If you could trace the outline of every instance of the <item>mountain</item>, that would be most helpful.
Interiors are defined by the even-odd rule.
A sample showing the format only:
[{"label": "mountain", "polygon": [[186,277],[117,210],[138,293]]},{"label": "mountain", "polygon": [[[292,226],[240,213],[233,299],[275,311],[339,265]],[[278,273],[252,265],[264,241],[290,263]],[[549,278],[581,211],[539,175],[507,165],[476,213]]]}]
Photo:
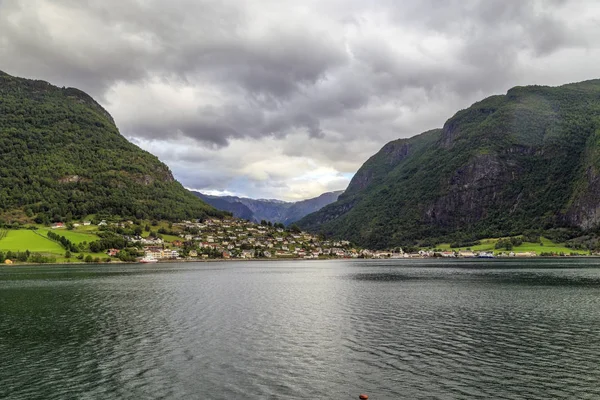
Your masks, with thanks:
[{"label": "mountain", "polygon": [[344,191],[336,191],[334,192],[327,192],[315,198],[299,201],[291,204],[291,205],[286,211],[285,218],[282,222],[286,225],[296,222],[305,216],[321,209],[327,205],[336,201],[343,192]]},{"label": "mountain", "polygon": [[192,191],[193,194],[200,198],[208,204],[214,207],[214,208],[232,213],[235,217],[247,220],[254,220],[254,214],[246,205],[239,201],[235,197],[223,196],[222,197],[216,196],[206,195],[196,191]]},{"label": "mountain", "polygon": [[81,218],[93,214],[99,217],[117,215],[123,217],[173,220],[224,215],[191,194],[174,179],[169,168],[156,157],[132,144],[121,135],[109,113],[84,92],[71,88],[58,88],[44,81],[23,79],[0,73],[0,217],[5,220],[45,222]]},{"label": "mountain", "polygon": [[296,202],[287,202],[271,199],[254,199],[232,196],[213,196],[200,193],[196,191],[191,192],[212,206],[220,210],[231,212],[236,217],[258,222],[262,220],[288,225],[293,223],[306,215],[316,211],[329,204],[337,200],[339,196],[344,191],[328,192],[314,198]]},{"label": "mountain", "polygon": [[426,244],[448,240],[465,241],[479,238],[515,235],[531,230],[579,232],[597,229],[600,224],[600,79],[556,87],[532,86],[511,88],[506,94],[489,97],[457,113],[444,124],[443,128],[426,132],[408,139],[400,139],[387,144],[360,168],[339,200],[300,220],[297,224],[303,228],[337,237],[345,237],[365,246],[378,248],[417,243]]}]

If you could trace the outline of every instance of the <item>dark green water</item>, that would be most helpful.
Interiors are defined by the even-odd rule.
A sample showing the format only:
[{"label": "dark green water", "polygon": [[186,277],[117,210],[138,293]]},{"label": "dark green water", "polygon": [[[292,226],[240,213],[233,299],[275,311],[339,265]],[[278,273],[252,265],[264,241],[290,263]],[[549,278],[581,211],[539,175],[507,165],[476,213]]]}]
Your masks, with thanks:
[{"label": "dark green water", "polygon": [[335,261],[224,263],[65,267],[0,267],[0,399],[356,399],[361,392],[369,393],[371,399],[501,399],[600,398],[600,260],[559,260],[497,261]]}]

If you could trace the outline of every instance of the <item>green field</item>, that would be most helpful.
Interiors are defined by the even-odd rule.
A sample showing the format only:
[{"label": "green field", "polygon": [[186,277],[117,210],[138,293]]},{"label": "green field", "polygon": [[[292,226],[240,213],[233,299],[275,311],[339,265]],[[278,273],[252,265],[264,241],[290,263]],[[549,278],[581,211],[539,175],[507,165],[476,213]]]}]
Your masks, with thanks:
[{"label": "green field", "polygon": [[[568,254],[572,253],[587,254],[587,252],[570,249],[560,244],[553,242],[546,238],[543,237],[540,239],[543,246],[538,243],[525,242],[521,245],[513,248],[511,251],[516,253],[523,252],[536,252],[539,256],[542,252],[559,254],[561,253]],[[492,251],[496,253],[505,252],[507,250],[495,249],[495,245],[499,238],[489,238],[480,240],[481,244],[468,247],[473,251]],[[446,243],[435,246],[438,248],[444,250],[451,250],[450,244]],[[466,250],[467,246],[459,249],[462,250]],[[457,248],[452,250],[459,250]]]},{"label": "green field", "polygon": [[98,236],[92,233],[91,234],[92,230],[87,230],[82,232],[78,227],[76,230],[59,229],[55,229],[43,228],[38,230],[38,232],[46,237],[48,231],[51,231],[61,236],[65,237],[72,242],[78,244],[85,241],[89,243],[93,241],[99,240]]},{"label": "green field", "polygon": [[177,236],[168,235],[164,234],[165,235],[161,235],[164,241],[170,243],[174,241],[181,240],[179,241],[183,240],[183,239]]},{"label": "green field", "polygon": [[6,237],[0,240],[0,250],[5,251],[22,251],[29,250],[32,252],[47,253],[51,253],[59,255],[63,255],[65,251],[61,245],[45,237],[38,234],[31,230],[8,230]]},{"label": "green field", "polygon": [[[40,253],[46,256],[55,257],[57,262],[82,262],[75,257],[79,254],[73,254],[71,259],[67,260],[64,256],[66,251],[60,244],[51,240],[46,235],[50,228],[43,228],[36,231],[27,229],[19,230],[6,230],[6,236],[0,239],[0,251],[24,252],[28,250],[32,253]],[[54,230],[54,232],[67,238],[75,243],[80,243],[84,241],[88,242],[100,239],[99,237],[91,233],[63,230]],[[99,257],[103,262],[108,256],[103,253],[96,253],[82,252],[83,256],[91,255],[94,258]]]},{"label": "green field", "polygon": [[[85,232],[89,233],[98,231],[98,226],[94,225],[90,225],[86,226],[82,225],[74,229],[74,231],[79,232]],[[58,230],[62,231],[65,229],[60,229]],[[43,226],[39,228],[44,228]]]}]

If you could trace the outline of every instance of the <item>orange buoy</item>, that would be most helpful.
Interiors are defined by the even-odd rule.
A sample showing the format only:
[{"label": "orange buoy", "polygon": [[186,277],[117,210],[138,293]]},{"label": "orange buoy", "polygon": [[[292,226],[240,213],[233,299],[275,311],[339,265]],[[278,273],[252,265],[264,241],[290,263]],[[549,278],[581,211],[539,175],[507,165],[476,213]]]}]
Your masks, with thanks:
[{"label": "orange buoy", "polygon": [[370,397],[366,394],[360,394],[359,397],[359,399],[364,400],[366,400]]}]

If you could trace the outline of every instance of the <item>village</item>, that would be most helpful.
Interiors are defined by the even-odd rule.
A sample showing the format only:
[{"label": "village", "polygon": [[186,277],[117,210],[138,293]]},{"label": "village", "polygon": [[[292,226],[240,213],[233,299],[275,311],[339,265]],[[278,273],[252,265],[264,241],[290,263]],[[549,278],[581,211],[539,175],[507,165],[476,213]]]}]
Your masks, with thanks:
[{"label": "village", "polygon": [[[526,258],[545,256],[582,255],[575,253],[567,253],[568,249],[556,249],[553,244],[544,239],[548,253],[540,253],[530,248],[516,248],[512,250],[498,249],[498,239],[485,240],[474,248],[453,248],[447,244],[442,244],[432,248],[409,247],[404,249],[400,247],[384,250],[372,250],[358,247],[347,240],[331,239],[303,231],[295,225],[286,227],[282,224],[265,221],[258,223],[236,218],[227,218],[177,222],[139,221],[111,221],[101,220],[64,223],[54,223],[49,229],[66,233],[84,231],[106,237],[120,237],[122,243],[121,247],[105,248],[105,259],[94,255],[94,260],[110,260],[151,262],[212,260],[289,259],[315,260],[320,259],[394,259],[441,258]],[[89,242],[90,250],[95,244]]]},{"label": "village", "polygon": [[[317,236],[292,228],[287,229],[280,225],[264,222],[259,224],[239,219],[209,219],[204,221],[186,221],[172,224],[172,229],[178,231],[178,237],[172,241],[173,235],[152,234],[146,237],[138,236],[124,237],[128,242],[141,246],[146,257],[158,260],[231,259],[278,258],[283,259],[354,258],[372,257],[378,253],[353,247],[349,241],[341,240],[323,240]],[[116,250],[111,248],[109,255],[113,256]]]},{"label": "village", "polygon": [[[411,259],[438,258],[450,259],[479,258],[520,258],[599,255],[597,253],[576,251],[552,242],[544,237],[535,238],[539,243],[524,242],[521,237],[483,239],[469,247],[442,243],[429,248],[412,246],[381,250],[364,249],[347,240],[328,238],[303,231],[294,224],[286,227],[282,224],[265,221],[258,223],[230,217],[223,219],[214,218],[203,220],[173,222],[163,221],[121,221],[98,219],[66,223],[54,223],[49,229],[68,236],[80,233],[94,234],[96,238],[119,237],[122,245],[115,247],[104,247],[103,253],[98,253],[93,243],[88,239],[88,243],[94,262],[125,261],[155,262],[212,260],[291,259],[314,260],[323,259]],[[514,248],[505,248],[510,240],[515,244]]]},{"label": "village", "polygon": [[[394,258],[431,258],[435,257],[452,258],[491,258],[495,255],[491,252],[423,250],[408,253],[399,248],[392,250],[376,251],[355,247],[347,240],[329,240],[300,230],[294,226],[286,228],[280,224],[273,224],[264,221],[259,224],[239,219],[209,219],[204,221],[185,221],[173,224],[172,229],[179,231],[177,239],[170,235],[153,234],[146,237],[138,236],[124,237],[127,241],[142,248],[146,258],[159,260],[236,259],[319,259],[342,258],[373,258],[377,259]],[[496,253],[496,257],[536,257],[536,252],[507,253]],[[107,254],[114,257],[119,251],[112,248]]]},{"label": "village", "polygon": [[115,262],[162,262],[216,260],[304,260],[359,259],[492,258],[589,255],[574,252],[540,236],[539,243],[521,242],[513,237],[515,249],[506,249],[509,239],[484,239],[459,248],[457,244],[441,243],[429,248],[416,246],[396,247],[392,249],[376,250],[359,247],[350,241],[306,232],[294,224],[288,226],[263,220],[259,223],[233,217],[221,219],[214,218],[174,222],[154,220],[127,220],[92,217],[78,221],[56,222],[50,225],[32,225],[0,230],[0,263],[59,263],[82,262],[88,263]]}]

